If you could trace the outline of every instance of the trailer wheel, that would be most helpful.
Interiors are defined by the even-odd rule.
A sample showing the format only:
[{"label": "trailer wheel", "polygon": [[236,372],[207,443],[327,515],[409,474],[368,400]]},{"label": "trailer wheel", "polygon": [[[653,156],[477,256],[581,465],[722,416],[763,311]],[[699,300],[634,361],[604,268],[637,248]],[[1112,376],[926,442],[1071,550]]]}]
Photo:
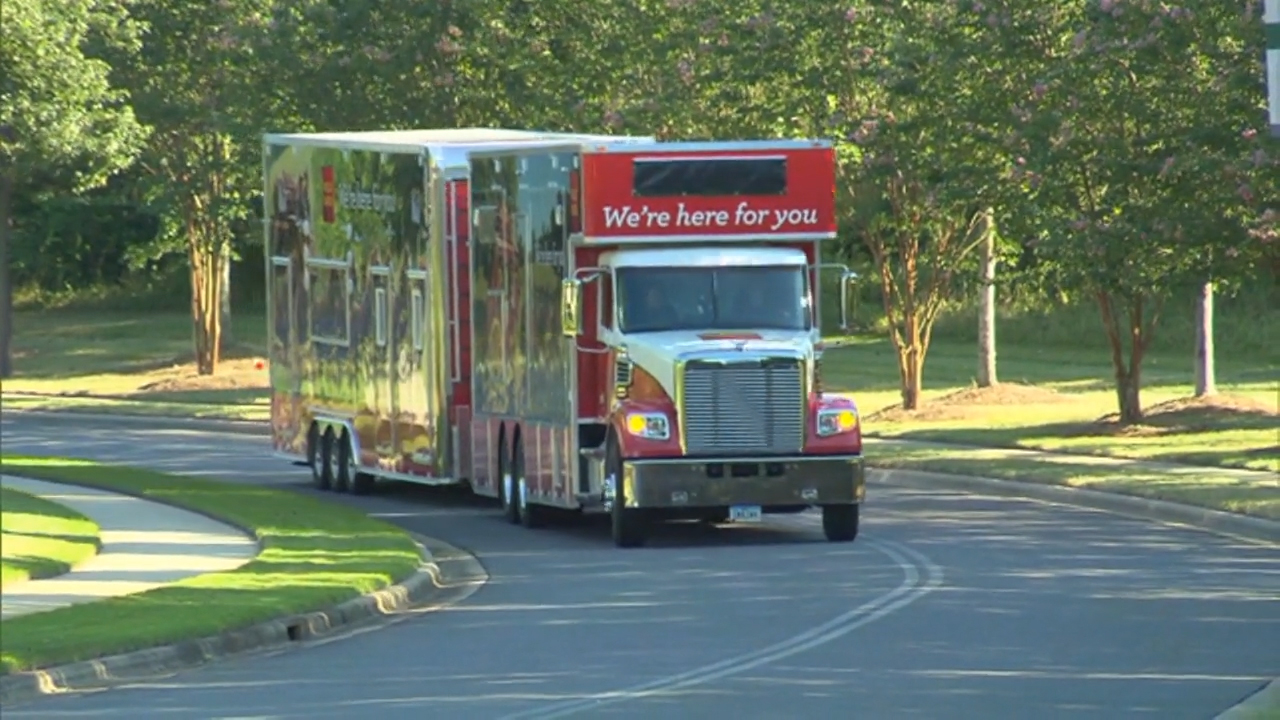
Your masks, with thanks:
[{"label": "trailer wheel", "polygon": [[514,479],[514,488],[518,505],[517,513],[520,524],[527,528],[537,528],[546,524],[546,508],[540,505],[528,503],[528,486],[526,475],[525,455],[523,445],[523,439],[518,437],[514,444],[511,466]]},{"label": "trailer wheel", "polygon": [[351,451],[349,438],[345,432],[338,436],[333,436],[333,455],[332,488],[335,492],[344,493],[348,492],[351,486],[352,470],[351,466],[355,463]]},{"label": "trailer wheel", "polygon": [[505,433],[501,433],[498,447],[497,472],[498,495],[501,502],[504,516],[508,521],[514,524],[519,523],[519,509],[513,497],[515,493],[514,483],[510,469],[510,460],[508,456]]},{"label": "trailer wheel", "polygon": [[368,495],[373,492],[376,482],[376,477],[372,474],[360,470],[358,459],[351,451],[351,444],[349,439],[345,439],[343,444],[347,449],[347,453],[349,457],[347,464],[350,492],[355,495]]},{"label": "trailer wheel", "polygon": [[335,458],[334,457],[335,445],[332,431],[326,431],[323,435],[320,443],[319,462],[319,475],[317,487],[322,490],[329,490],[333,487]]},{"label": "trailer wheel", "polygon": [[308,431],[306,443],[307,460],[312,476],[312,485],[318,489],[326,489],[323,480],[323,475],[325,463],[323,459],[322,445],[318,427],[313,423]]},{"label": "trailer wheel", "polygon": [[822,507],[822,521],[824,533],[829,542],[851,542],[858,536],[860,507],[857,503],[843,505],[828,505]]},{"label": "trailer wheel", "polygon": [[612,536],[616,546],[624,548],[642,547],[647,539],[648,519],[643,509],[626,507],[625,487],[622,481],[623,465],[620,450],[615,439],[611,436],[607,442],[605,473],[607,478],[611,478],[613,483],[613,502],[611,510],[611,522]]},{"label": "trailer wheel", "polygon": [[340,491],[347,491],[357,495],[367,495],[372,491],[375,480],[374,476],[360,470],[357,457],[352,450],[350,436],[344,432],[338,445],[339,458],[338,467],[338,473],[334,486]]}]

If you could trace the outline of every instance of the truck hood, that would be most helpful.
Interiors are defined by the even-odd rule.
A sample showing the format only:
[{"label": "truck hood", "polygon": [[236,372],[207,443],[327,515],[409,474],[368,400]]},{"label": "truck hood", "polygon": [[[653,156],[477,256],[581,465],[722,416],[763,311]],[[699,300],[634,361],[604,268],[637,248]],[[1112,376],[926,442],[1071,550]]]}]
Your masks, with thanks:
[{"label": "truck hood", "polygon": [[642,368],[659,382],[670,397],[675,398],[675,384],[674,369],[677,360],[702,355],[731,355],[741,353],[756,356],[784,355],[788,356],[798,354],[808,357],[818,337],[816,332],[772,330],[746,331],[697,331],[682,330],[629,334],[623,340],[628,354],[635,366]]}]

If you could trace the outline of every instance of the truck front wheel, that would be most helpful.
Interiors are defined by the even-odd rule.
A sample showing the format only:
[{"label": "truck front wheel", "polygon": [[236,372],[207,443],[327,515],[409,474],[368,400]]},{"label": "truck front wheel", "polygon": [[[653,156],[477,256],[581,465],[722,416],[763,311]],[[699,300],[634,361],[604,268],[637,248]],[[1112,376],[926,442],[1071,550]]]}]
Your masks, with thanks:
[{"label": "truck front wheel", "polygon": [[827,540],[831,542],[850,542],[856,538],[859,530],[859,521],[860,507],[857,503],[846,505],[828,505],[822,507],[822,521],[824,533]]},{"label": "truck front wheel", "polygon": [[620,450],[616,441],[611,436],[607,444],[605,473],[613,485],[613,496],[611,512],[611,520],[612,536],[616,546],[624,548],[641,547],[646,541],[648,519],[643,509],[626,507],[625,487],[622,481],[623,473],[623,465]]}]

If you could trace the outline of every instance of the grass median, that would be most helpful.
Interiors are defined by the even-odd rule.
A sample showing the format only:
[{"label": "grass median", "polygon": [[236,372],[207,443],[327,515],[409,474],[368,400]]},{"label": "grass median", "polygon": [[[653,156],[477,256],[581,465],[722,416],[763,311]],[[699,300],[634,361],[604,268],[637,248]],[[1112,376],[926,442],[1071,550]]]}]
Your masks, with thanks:
[{"label": "grass median", "polygon": [[1269,473],[1189,466],[1154,466],[1143,462],[1057,455],[993,448],[965,448],[912,441],[868,439],[866,446],[868,461],[873,467],[884,469],[935,472],[1085,488],[1175,502],[1280,521],[1280,477]]},{"label": "grass median", "polygon": [[261,552],[253,561],[233,571],[204,574],[151,591],[4,620],[0,635],[0,673],[39,668],[211,635],[289,614],[319,610],[405,579],[418,569],[422,560],[415,542],[405,531],[344,506],[289,492],[248,485],[216,482],[76,459],[2,456],[6,474],[71,483],[127,493],[200,512],[252,531],[260,542]]},{"label": "grass median", "polygon": [[99,547],[99,528],[92,520],[66,506],[9,488],[0,487],[0,586],[31,579],[43,579],[65,573],[77,564],[93,556]]}]

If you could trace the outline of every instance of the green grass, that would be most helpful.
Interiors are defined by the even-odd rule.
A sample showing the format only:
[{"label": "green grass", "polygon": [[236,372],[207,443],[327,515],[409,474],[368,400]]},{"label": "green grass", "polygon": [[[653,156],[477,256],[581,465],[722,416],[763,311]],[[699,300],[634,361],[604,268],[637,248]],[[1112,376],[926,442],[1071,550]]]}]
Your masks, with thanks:
[{"label": "green grass", "polygon": [[31,579],[49,578],[64,573],[96,553],[99,546],[99,528],[92,520],[66,506],[9,488],[0,487],[0,586]]},{"label": "green grass", "polygon": [[1232,720],[1280,720],[1280,680],[1271,683],[1256,695],[1248,699],[1243,705],[1230,709],[1228,717]]},{"label": "green grass", "polygon": [[129,493],[201,512],[251,530],[259,540],[262,552],[252,561],[234,571],[205,574],[136,595],[108,599],[5,620],[0,635],[0,670],[6,673],[93,658],[208,635],[289,614],[321,609],[407,578],[422,562],[416,544],[405,531],[346,507],[297,494],[251,485],[230,484],[64,458],[4,456],[4,471],[15,475],[78,484]]},{"label": "green grass", "polygon": [[910,471],[914,470],[976,476],[1084,488],[1183,503],[1208,508],[1280,520],[1280,476],[1220,469],[1191,467],[1175,468],[1145,465],[1137,461],[1117,462],[1098,459],[1019,454],[992,448],[958,448],[911,441],[890,441],[870,439],[866,446],[868,461],[873,467]]},{"label": "green grass", "polygon": [[26,410],[161,417],[194,418],[216,420],[264,421],[269,419],[270,407],[268,398],[261,398],[252,403],[230,404],[192,400],[158,398],[149,393],[145,399],[123,398],[6,395],[3,402],[6,410]]},{"label": "green grass", "polygon": [[974,345],[939,342],[932,347],[926,362],[924,402],[917,413],[892,412],[901,402],[893,350],[886,339],[858,338],[849,346],[827,351],[824,360],[824,381],[829,388],[852,393],[864,414],[864,432],[873,436],[996,447],[1008,447],[1213,466],[1276,470],[1279,457],[1280,415],[1276,414],[1280,375],[1276,359],[1224,354],[1219,367],[1219,389],[1224,395],[1218,402],[1202,405],[1175,402],[1192,395],[1190,357],[1151,356],[1146,363],[1143,405],[1153,411],[1140,426],[1122,427],[1103,418],[1117,410],[1117,400],[1110,383],[1111,368],[1106,353],[1088,350],[1071,351],[1008,345],[1000,348],[998,372],[1006,387],[983,393],[956,394],[972,387],[976,353]]},{"label": "green grass", "polygon": [[264,419],[269,413],[266,369],[255,364],[265,348],[265,319],[260,311],[235,315],[219,375],[202,379],[194,373],[191,320],[183,313],[138,313],[47,310],[14,313],[14,375],[2,384],[6,408],[32,409]]},{"label": "green grass", "polygon": [[[135,375],[191,361],[193,352],[191,319],[185,313],[99,312],[46,310],[14,312],[14,333],[15,373],[10,390],[20,390],[37,381],[67,382],[110,375]],[[224,354],[227,359],[262,353],[265,346],[265,316],[260,312],[232,316],[230,345]]]}]

